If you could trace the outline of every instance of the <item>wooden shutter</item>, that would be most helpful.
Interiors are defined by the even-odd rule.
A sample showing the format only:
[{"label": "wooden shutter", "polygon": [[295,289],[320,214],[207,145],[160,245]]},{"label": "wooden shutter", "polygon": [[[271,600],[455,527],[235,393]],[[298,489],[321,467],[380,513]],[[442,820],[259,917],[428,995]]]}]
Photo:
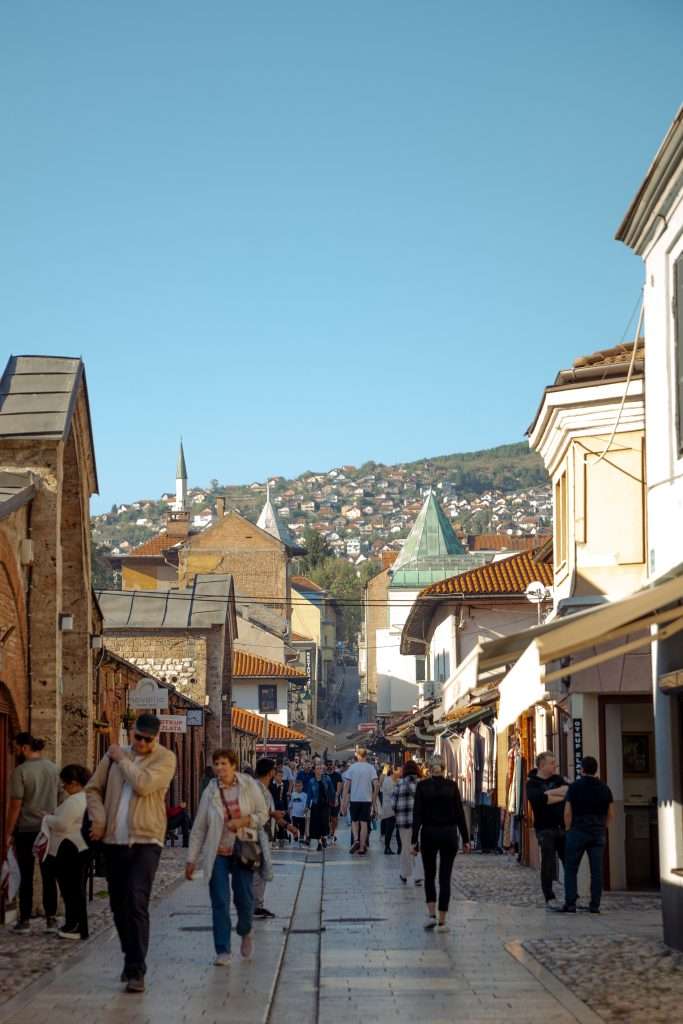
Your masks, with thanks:
[{"label": "wooden shutter", "polygon": [[680,455],[683,451],[683,253],[680,253],[674,265],[674,301],[673,305],[674,319],[674,333],[676,389],[676,421],[678,450]]}]

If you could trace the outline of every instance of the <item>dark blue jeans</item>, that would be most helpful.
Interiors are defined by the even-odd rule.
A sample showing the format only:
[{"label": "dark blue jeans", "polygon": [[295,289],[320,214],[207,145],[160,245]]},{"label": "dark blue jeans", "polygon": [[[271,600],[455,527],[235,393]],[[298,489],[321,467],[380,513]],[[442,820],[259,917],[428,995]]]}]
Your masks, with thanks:
[{"label": "dark blue jeans", "polygon": [[231,921],[230,916],[230,878],[232,874],[232,891],[237,913],[237,923],[236,930],[239,937],[251,933],[254,906],[253,887],[253,873],[229,856],[217,855],[209,884],[212,908],[214,943],[217,954],[230,952]]},{"label": "dark blue jeans", "polygon": [[566,834],[565,863],[565,903],[569,906],[575,906],[577,898],[577,874],[584,852],[588,855],[590,867],[591,883],[590,889],[591,893],[590,907],[597,909],[600,905],[602,892],[602,880],[603,858],[606,841],[606,833],[604,829],[598,829],[591,831],[573,828]]}]

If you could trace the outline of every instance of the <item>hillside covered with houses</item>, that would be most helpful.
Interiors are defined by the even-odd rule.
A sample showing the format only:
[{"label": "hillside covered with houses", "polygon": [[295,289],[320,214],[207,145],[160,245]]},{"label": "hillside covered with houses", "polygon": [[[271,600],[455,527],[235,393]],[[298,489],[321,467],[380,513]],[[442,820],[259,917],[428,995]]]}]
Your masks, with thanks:
[{"label": "hillside covered with houses", "polygon": [[[208,487],[189,487],[188,495],[192,511],[192,530],[201,531],[215,520],[218,506],[236,510],[256,522],[267,490],[274,506],[294,537],[302,539],[306,529],[318,531],[330,551],[340,558],[359,563],[388,551],[398,551],[414,522],[427,489],[433,488],[456,531],[464,541],[481,534],[503,534],[509,536],[530,536],[547,531],[551,521],[551,496],[543,463],[523,442],[476,452],[455,454],[393,465],[369,462],[361,466],[343,465],[324,471],[308,471],[293,479],[277,476],[243,485],[222,485],[215,478]],[[157,497],[148,496],[113,506],[109,512],[92,517],[96,577],[110,575],[109,557],[124,555],[163,529],[165,515],[176,499],[174,490]],[[169,459],[169,483],[173,478],[172,463]]]}]

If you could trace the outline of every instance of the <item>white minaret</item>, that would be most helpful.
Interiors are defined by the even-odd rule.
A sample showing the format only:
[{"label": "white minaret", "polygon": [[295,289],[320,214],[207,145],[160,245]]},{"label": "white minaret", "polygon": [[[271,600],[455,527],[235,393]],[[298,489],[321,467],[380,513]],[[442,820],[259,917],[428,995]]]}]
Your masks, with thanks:
[{"label": "white minaret", "polygon": [[187,512],[187,472],[184,454],[182,439],[181,437],[177,466],[176,477],[176,500],[172,511],[179,512]]}]

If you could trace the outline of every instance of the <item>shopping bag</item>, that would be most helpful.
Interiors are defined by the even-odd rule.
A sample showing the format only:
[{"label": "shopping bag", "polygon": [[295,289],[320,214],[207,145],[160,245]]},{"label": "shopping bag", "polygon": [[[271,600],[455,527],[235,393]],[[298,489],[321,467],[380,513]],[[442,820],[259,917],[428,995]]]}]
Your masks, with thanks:
[{"label": "shopping bag", "polygon": [[49,830],[44,817],[40,828],[41,829],[36,838],[33,844],[32,851],[37,860],[42,863],[47,855],[49,846],[50,836]]},{"label": "shopping bag", "polygon": [[0,890],[4,902],[8,903],[13,901],[18,892],[21,878],[18,863],[15,856],[14,849],[10,847],[0,870]]}]

